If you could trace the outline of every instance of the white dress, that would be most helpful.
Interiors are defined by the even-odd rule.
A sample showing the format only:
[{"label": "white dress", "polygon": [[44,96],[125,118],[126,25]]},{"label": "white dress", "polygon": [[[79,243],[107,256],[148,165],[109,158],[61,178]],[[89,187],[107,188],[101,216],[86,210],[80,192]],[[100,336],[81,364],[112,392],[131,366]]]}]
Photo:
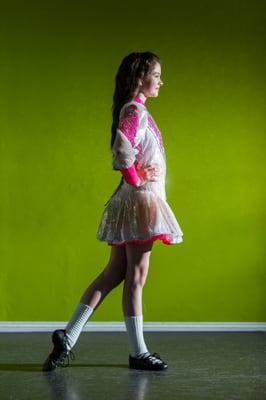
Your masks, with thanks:
[{"label": "white dress", "polygon": [[119,124],[112,150],[113,157],[112,162],[114,168],[122,170],[130,167],[134,163],[137,169],[152,164],[157,164],[160,172],[156,182],[147,182],[138,187],[128,184],[124,179],[112,196],[105,207],[96,236],[98,240],[105,241],[110,245],[124,245],[128,243],[143,243],[160,239],[164,244],[174,244],[182,242],[183,233],[177,221],[173,212],[167,202],[165,190],[166,162],[164,149],[161,134],[156,124],[144,104],[133,100],[124,105],[120,111]]}]

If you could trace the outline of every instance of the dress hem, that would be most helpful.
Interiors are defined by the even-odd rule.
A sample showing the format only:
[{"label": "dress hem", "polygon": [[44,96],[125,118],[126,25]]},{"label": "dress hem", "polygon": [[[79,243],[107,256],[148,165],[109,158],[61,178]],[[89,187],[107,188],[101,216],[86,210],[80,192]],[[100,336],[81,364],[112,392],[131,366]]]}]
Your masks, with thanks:
[{"label": "dress hem", "polygon": [[107,241],[107,243],[109,246],[120,247],[124,246],[127,244],[140,244],[151,243],[157,240],[159,240],[163,242],[164,244],[169,245],[177,244],[182,242],[183,240],[181,236],[178,236],[178,240],[173,242],[169,239],[169,235],[167,234],[158,234],[160,235],[155,235],[149,238],[150,239],[140,240],[126,240],[122,242],[118,243]]}]

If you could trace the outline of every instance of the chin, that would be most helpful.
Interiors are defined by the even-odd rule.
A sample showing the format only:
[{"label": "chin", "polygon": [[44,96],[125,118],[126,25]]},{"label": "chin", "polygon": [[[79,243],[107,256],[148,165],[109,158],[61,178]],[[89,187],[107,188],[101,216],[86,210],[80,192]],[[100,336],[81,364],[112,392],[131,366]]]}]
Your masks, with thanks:
[{"label": "chin", "polygon": [[151,94],[146,97],[158,97],[159,93],[160,92],[155,92]]}]

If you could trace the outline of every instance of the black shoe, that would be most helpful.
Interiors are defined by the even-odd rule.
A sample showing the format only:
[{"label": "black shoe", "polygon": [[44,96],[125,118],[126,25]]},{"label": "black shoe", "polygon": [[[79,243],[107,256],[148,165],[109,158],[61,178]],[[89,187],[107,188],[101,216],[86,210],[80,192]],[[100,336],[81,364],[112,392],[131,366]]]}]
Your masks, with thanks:
[{"label": "black shoe", "polygon": [[154,353],[142,358],[133,357],[129,354],[129,368],[133,369],[152,370],[156,371],[160,370],[164,370],[168,368],[168,366],[165,362],[161,360],[161,359],[159,355],[160,354]]},{"label": "black shoe", "polygon": [[[52,351],[49,355],[45,362],[44,362],[42,370],[46,372],[47,371],[51,371],[55,369],[55,368],[59,366],[66,367],[69,365],[69,354],[71,359],[72,360],[76,359],[72,351],[67,349],[67,344],[70,346],[68,338],[65,332],[65,330],[55,330],[52,335],[52,341],[54,345],[54,347]],[[65,359],[67,359],[67,364],[65,364]]]}]

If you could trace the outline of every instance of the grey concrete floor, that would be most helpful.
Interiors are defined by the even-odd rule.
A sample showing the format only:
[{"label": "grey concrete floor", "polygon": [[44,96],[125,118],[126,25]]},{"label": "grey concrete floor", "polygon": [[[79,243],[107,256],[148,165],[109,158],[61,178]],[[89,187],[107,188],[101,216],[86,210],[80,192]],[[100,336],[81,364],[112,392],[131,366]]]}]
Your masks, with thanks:
[{"label": "grey concrete floor", "polygon": [[51,333],[0,333],[0,400],[32,400],[46,399],[67,400],[99,400],[103,399],[120,400],[152,400],[163,399],[192,400],[196,399],[229,400],[266,400],[266,334],[261,332],[250,333],[206,332],[173,332],[167,333],[145,332],[145,341],[150,352],[156,352],[170,365],[167,371],[157,372],[134,370],[128,369],[128,345],[126,333],[103,333],[82,333],[73,351],[76,357],[70,367],[57,369],[56,372],[42,373],[41,368],[43,362],[52,349],[50,337]]}]

